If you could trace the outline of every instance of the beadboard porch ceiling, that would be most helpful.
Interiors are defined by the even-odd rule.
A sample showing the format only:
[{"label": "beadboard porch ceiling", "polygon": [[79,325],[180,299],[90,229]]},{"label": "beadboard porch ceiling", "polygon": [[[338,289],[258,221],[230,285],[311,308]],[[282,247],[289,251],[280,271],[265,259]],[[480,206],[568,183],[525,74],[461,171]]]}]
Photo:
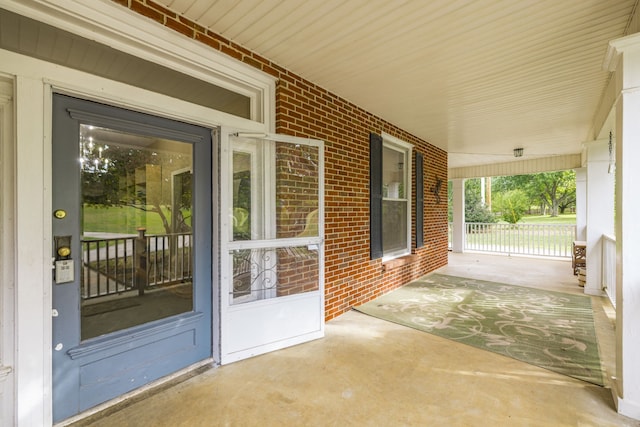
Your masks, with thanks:
[{"label": "beadboard porch ceiling", "polygon": [[580,153],[582,142],[594,139],[593,120],[609,78],[609,72],[602,70],[609,40],[627,35],[637,0],[405,0],[241,0],[156,0],[168,8],[241,45],[447,151],[450,168],[514,161],[513,148],[524,148],[523,160]]}]

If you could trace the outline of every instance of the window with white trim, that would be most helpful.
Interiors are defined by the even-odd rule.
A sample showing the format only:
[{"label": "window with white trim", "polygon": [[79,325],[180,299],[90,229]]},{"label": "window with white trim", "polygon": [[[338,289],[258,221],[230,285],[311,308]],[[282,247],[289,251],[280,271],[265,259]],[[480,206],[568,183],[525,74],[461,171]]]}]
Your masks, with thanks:
[{"label": "window with white trim", "polygon": [[411,253],[411,201],[412,145],[406,142],[387,134],[378,135],[371,134],[370,172],[371,178],[371,259],[383,257],[383,261]]},{"label": "window with white trim", "polygon": [[382,224],[383,259],[405,255],[411,253],[411,145],[396,138],[383,134],[383,171],[382,175],[383,195]]}]

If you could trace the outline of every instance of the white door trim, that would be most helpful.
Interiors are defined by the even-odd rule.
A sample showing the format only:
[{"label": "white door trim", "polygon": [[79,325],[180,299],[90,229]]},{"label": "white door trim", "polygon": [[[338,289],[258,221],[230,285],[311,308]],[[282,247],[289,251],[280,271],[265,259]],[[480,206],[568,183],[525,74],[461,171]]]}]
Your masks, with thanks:
[{"label": "white door trim", "polygon": [[[237,127],[256,132],[268,132],[273,125],[272,108],[275,100],[273,79],[261,76],[262,105],[264,116],[262,121],[248,120],[68,68],[0,49],[0,73],[11,77],[15,85],[15,136],[13,148],[15,152],[15,263],[16,302],[14,334],[30,339],[16,340],[14,367],[14,407],[17,426],[38,425],[50,425],[52,421],[52,401],[51,340],[52,322],[51,285],[51,97],[53,91],[213,128],[224,125]],[[120,33],[112,28],[105,33],[100,10],[109,9],[117,15],[123,14],[124,8],[95,0],[83,1],[23,1],[6,0],[2,7],[35,15],[47,15],[48,21],[68,30],[79,22],[94,29],[109,41],[109,37],[113,38],[112,46],[123,43],[122,37],[127,36],[140,55],[145,45],[126,33],[132,24]],[[142,18],[127,16],[126,21],[135,24],[144,37],[160,30]],[[63,4],[77,11],[90,9],[84,17],[52,8],[51,4]],[[238,81],[246,77],[255,88],[259,79],[246,71],[228,70],[229,73],[239,72]],[[162,63],[171,67],[175,58],[167,54]],[[88,36],[92,30],[83,27],[82,35]],[[212,50],[203,48],[209,57],[215,56]],[[185,67],[184,61],[175,63],[177,68]],[[180,38],[180,43],[189,45],[188,39]],[[186,57],[194,57],[196,49]],[[53,13],[50,17],[43,10]],[[214,348],[215,356],[220,349]]]},{"label": "white door trim", "polygon": [[13,120],[13,80],[0,75],[0,425],[14,425],[13,365],[14,361],[14,315],[15,305],[14,301],[15,275],[14,265],[15,227],[14,208],[15,210],[14,151]]},{"label": "white door trim", "polygon": [[203,80],[249,97],[252,101],[251,116],[252,120],[265,124],[269,131],[275,130],[275,88],[276,78],[228,56],[195,40],[187,37],[109,0],[4,0],[2,7],[16,13],[51,25],[69,32],[106,45],[121,51]]}]

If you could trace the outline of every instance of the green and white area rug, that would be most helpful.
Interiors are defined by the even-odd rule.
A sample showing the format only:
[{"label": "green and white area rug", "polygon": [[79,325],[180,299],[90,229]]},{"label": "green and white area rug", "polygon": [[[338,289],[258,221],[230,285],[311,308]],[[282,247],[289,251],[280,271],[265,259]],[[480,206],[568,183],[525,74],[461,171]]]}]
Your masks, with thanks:
[{"label": "green and white area rug", "polygon": [[356,308],[363,313],[506,356],[595,384],[603,386],[603,378],[595,330],[591,301],[589,297],[439,274],[431,274]]}]

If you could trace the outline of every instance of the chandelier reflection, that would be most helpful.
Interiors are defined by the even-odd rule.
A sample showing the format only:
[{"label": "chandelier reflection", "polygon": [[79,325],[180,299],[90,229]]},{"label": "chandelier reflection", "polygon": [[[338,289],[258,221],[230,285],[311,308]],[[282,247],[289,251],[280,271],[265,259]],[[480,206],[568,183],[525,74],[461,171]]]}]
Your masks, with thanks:
[{"label": "chandelier reflection", "polygon": [[92,173],[106,173],[110,164],[110,159],[104,154],[109,147],[108,145],[95,144],[92,136],[86,137],[81,134],[80,141],[80,167],[83,172]]}]

